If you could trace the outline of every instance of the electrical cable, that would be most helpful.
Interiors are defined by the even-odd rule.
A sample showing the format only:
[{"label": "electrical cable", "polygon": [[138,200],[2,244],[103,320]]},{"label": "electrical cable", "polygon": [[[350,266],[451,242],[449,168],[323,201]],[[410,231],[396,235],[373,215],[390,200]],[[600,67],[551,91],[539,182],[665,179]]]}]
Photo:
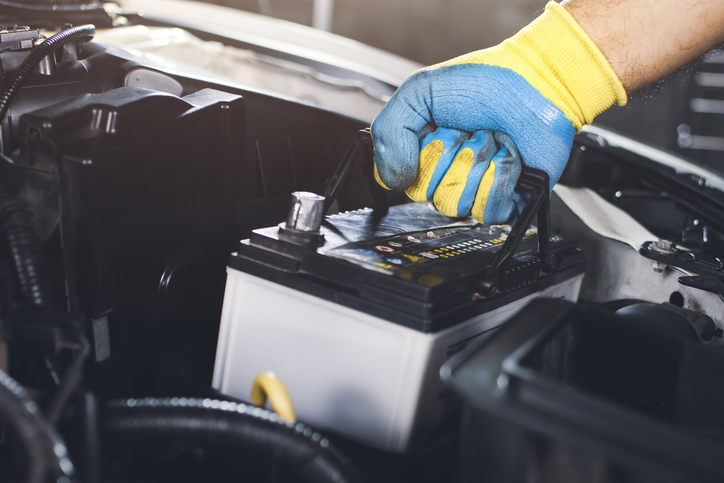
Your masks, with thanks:
[{"label": "electrical cable", "polygon": [[251,457],[263,458],[274,466],[310,483],[361,483],[361,478],[345,457],[334,448],[322,435],[301,423],[285,422],[275,413],[244,404],[227,401],[183,398],[154,398],[115,400],[109,402],[103,418],[104,438],[109,443],[134,448],[144,445],[150,448],[156,448],[161,444],[175,444],[182,441],[228,449],[232,447]]},{"label": "electrical cable", "polygon": [[[8,426],[14,429],[27,457],[27,470],[25,479],[26,483],[44,483],[48,481],[53,481],[57,483],[69,483],[74,480],[75,469],[68,455],[67,447],[61,437],[42,415],[38,406],[28,395],[25,389],[4,371],[0,370],[0,416]],[[52,474],[52,479],[45,478]]]},{"label": "electrical cable", "polygon": [[95,26],[88,24],[70,28],[62,31],[46,39],[41,43],[34,47],[27,57],[22,63],[0,95],[0,122],[2,122],[7,114],[10,104],[17,93],[27,80],[29,76],[46,56],[52,54],[55,49],[69,42],[84,39],[91,40],[95,35]]},{"label": "electrical cable", "polygon": [[23,300],[28,305],[38,307],[49,307],[53,305],[53,293],[44,275],[43,264],[43,253],[42,244],[35,228],[31,221],[31,215],[22,201],[0,189],[0,231],[4,234],[14,271],[18,279]]}]

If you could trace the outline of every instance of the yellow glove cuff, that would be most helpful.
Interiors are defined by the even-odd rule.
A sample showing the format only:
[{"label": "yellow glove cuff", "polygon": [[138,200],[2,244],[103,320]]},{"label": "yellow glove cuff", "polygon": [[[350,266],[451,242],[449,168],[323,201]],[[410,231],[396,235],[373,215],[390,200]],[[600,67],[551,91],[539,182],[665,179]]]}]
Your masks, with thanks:
[{"label": "yellow glove cuff", "polygon": [[439,65],[451,65],[473,63],[492,65],[510,69],[521,75],[544,96],[555,104],[572,123],[578,133],[584,124],[590,124],[596,116],[614,104],[625,105],[627,100],[625,89],[603,54],[565,8],[554,2],[549,2],[543,14],[515,35],[498,46],[464,55]]}]

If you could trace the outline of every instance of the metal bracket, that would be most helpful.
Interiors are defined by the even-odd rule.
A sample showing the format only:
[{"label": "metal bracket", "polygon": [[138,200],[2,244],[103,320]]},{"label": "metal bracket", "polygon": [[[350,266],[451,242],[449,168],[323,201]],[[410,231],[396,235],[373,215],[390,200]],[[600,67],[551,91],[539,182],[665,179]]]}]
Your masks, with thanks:
[{"label": "metal bracket", "polygon": [[644,242],[638,252],[645,257],[661,264],[677,267],[687,271],[718,279],[724,282],[724,262],[719,258],[712,256],[681,249],[668,242],[658,241]]}]

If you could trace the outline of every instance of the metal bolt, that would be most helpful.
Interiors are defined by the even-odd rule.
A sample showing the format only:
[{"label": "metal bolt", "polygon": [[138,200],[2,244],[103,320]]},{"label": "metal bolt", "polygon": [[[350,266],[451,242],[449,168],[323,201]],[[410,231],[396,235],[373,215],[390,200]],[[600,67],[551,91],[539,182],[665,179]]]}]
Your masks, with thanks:
[{"label": "metal bolt", "polygon": [[676,253],[673,242],[665,240],[658,240],[650,246],[652,249],[661,253],[672,254]]},{"label": "metal bolt", "polygon": [[671,248],[671,242],[663,240],[660,240],[655,243],[658,248],[666,250],[670,250]]}]

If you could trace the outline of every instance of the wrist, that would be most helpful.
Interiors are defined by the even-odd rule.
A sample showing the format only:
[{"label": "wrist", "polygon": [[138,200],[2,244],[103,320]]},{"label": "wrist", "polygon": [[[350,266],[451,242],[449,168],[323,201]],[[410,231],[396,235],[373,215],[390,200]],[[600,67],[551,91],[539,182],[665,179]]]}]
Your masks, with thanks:
[{"label": "wrist", "polygon": [[549,2],[543,14],[514,36],[495,47],[467,54],[438,65],[442,66],[462,64],[485,64],[509,69],[520,75],[544,97],[560,109],[576,130],[580,131],[583,125],[592,123],[594,117],[614,104],[624,105],[627,100],[626,91],[606,58],[569,12],[555,2]]},{"label": "wrist", "polygon": [[590,124],[596,116],[614,104],[625,105],[627,100],[627,94],[622,83],[602,52],[566,9],[554,2],[549,2],[543,15],[506,42],[512,43],[519,50],[526,53],[528,63],[535,65],[535,70],[525,78],[560,108],[579,132],[583,125]]},{"label": "wrist", "polygon": [[627,92],[631,93],[674,72],[680,67],[694,60],[724,42],[724,1],[670,0],[603,1],[599,0],[564,0],[561,4],[600,49],[621,81]]}]

